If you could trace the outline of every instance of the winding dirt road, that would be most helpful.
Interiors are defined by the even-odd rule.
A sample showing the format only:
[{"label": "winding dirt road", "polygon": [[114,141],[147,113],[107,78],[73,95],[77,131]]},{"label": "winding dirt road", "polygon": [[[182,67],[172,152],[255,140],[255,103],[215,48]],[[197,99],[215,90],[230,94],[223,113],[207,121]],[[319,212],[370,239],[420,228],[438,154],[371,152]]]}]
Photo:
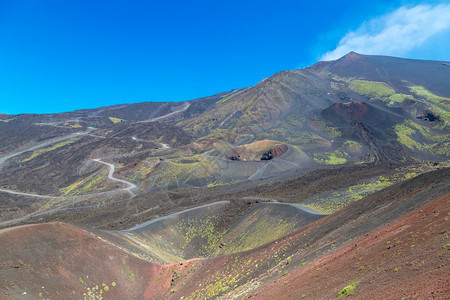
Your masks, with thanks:
[{"label": "winding dirt road", "polygon": [[92,160],[106,165],[107,165],[109,169],[108,176],[109,179],[113,181],[120,182],[125,184],[129,187],[122,189],[123,190],[129,192],[133,197],[136,196],[131,190],[137,187],[136,185],[130,182],[120,179],[113,177],[113,173],[115,172],[115,166],[112,164],[102,161],[99,159],[94,159]]},{"label": "winding dirt road", "polygon": [[[0,158],[0,170],[2,165],[7,160],[20,155],[24,153],[36,150],[50,145],[54,143],[69,139],[82,135],[88,135],[94,129],[90,128],[90,130],[83,132],[79,132],[71,134],[45,142],[39,144],[32,147],[17,151],[7,155]],[[127,181],[112,177],[115,170],[115,166],[111,164],[104,162],[99,159],[94,159],[94,161],[107,165],[109,168],[108,178],[113,181],[121,182],[127,185],[126,188],[114,191],[103,192],[91,194],[90,195],[100,194],[114,192],[122,191],[126,191],[130,193],[134,198],[135,194],[130,190],[136,188],[136,185]],[[18,195],[40,198],[51,199],[64,198],[64,196],[59,196],[41,195],[28,193],[5,189],[0,189],[0,192]]]}]

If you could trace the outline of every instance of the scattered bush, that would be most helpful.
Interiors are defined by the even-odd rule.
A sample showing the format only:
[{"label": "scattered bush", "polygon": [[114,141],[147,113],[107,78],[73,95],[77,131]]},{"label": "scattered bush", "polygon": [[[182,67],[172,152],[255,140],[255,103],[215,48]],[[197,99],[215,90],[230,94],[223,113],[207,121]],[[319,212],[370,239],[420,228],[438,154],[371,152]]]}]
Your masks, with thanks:
[{"label": "scattered bush", "polygon": [[357,281],[345,287],[338,293],[338,297],[346,296],[351,295],[356,287],[359,283],[359,281]]}]

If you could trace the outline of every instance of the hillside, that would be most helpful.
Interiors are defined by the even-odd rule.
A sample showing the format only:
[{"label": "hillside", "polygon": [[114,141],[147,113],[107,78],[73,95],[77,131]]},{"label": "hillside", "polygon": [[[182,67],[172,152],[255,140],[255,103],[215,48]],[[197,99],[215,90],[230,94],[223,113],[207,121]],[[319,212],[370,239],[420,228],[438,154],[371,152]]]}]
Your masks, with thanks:
[{"label": "hillside", "polygon": [[352,52],[337,60],[317,63],[307,68],[280,72],[252,86],[184,102],[150,102],[118,105],[56,114],[0,115],[0,243],[0,299],[16,299],[27,295],[32,298],[93,299],[189,299],[254,297],[258,299],[333,299],[347,286],[357,299],[443,298],[449,294],[447,225],[449,208],[450,152],[450,63],[364,55]]},{"label": "hillside", "polygon": [[[280,204],[257,205],[239,221],[225,230],[225,235],[214,235],[215,214],[221,214],[226,203],[219,203],[212,210],[206,207],[140,225],[127,231],[111,232],[89,231],[62,223],[51,223],[16,227],[0,231],[1,245],[9,245],[0,249],[3,260],[0,274],[2,299],[15,299],[23,296],[52,298],[57,295],[66,299],[78,298],[82,295],[89,300],[102,296],[109,299],[152,299],[156,298],[175,299],[199,299],[219,297],[225,299],[254,296],[259,299],[288,298],[335,298],[348,285],[354,284],[353,296],[357,299],[377,298],[392,299],[414,296],[442,299],[449,293],[448,276],[448,242],[446,234],[450,195],[449,168],[422,175],[376,193],[330,216],[290,227],[292,221],[308,217],[308,212],[296,215]],[[187,259],[167,253],[194,243],[195,247],[189,249],[219,250],[212,257]],[[158,264],[136,258],[136,245],[148,245],[143,252],[172,260],[172,264]],[[228,236],[245,236],[247,240],[239,248]],[[262,226],[266,221],[275,222],[269,228],[272,236],[264,236],[267,227]],[[131,243],[120,243],[117,234],[129,239]],[[182,236],[172,236],[173,229],[181,230]],[[276,240],[269,240],[277,232],[281,234]]]}]

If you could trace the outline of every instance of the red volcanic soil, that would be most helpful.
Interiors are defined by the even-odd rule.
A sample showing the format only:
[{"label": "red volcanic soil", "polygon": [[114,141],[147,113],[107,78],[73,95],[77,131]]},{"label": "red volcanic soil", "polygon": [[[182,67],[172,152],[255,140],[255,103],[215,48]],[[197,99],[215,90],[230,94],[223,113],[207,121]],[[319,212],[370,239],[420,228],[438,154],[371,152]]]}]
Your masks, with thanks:
[{"label": "red volcanic soil", "polygon": [[[126,249],[113,246],[110,242],[82,229],[63,223],[50,223],[17,227],[0,231],[0,299],[21,299],[25,293],[31,298],[70,299],[97,299],[101,296],[106,299],[202,299],[221,297],[223,299],[242,298],[263,299],[335,299],[341,289],[355,282],[359,282],[351,297],[357,299],[447,299],[450,294],[450,278],[448,225],[450,209],[450,168],[427,173],[375,193],[334,214],[323,218],[287,236],[251,250],[212,258],[194,259],[170,265],[158,265],[135,257]],[[272,234],[269,230],[255,235],[268,235]]]},{"label": "red volcanic soil", "polygon": [[250,144],[239,146],[234,148],[225,155],[228,159],[234,160],[245,161],[270,160],[280,156],[287,152],[288,146],[277,141],[269,140],[261,140]]},{"label": "red volcanic soil", "polygon": [[352,102],[344,103],[334,103],[333,108],[337,114],[341,116],[345,119],[351,121],[356,120],[360,120],[361,116],[365,114],[367,110],[367,104],[362,102],[356,101]]},{"label": "red volcanic soil", "polygon": [[[221,295],[226,299],[236,296],[255,299],[335,299],[343,288],[355,282],[359,282],[351,297],[359,299],[447,299],[450,292],[450,278],[448,226],[450,207],[450,194],[448,186],[449,170],[441,170],[432,174],[425,174],[406,183],[398,184],[359,201],[343,210],[313,223],[295,233],[261,247],[248,251],[219,257],[205,261],[195,272],[195,277],[186,278],[186,285],[172,296],[176,297],[195,295],[200,299]],[[447,178],[444,182],[438,183],[443,178]]]},{"label": "red volcanic soil", "polygon": [[[107,299],[145,299],[164,298],[164,294],[169,292],[174,269],[180,268],[180,274],[182,274],[181,266],[162,266],[142,260],[119,249],[83,230],[64,223],[45,223],[47,224],[29,225],[4,230],[0,232],[0,289],[0,299],[13,299],[22,298],[26,295],[30,298],[69,299],[100,299],[98,298],[88,298],[102,296]],[[191,262],[184,265],[191,265],[196,262]]]},{"label": "red volcanic soil", "polygon": [[447,194],[399,220],[375,230],[330,253],[319,257],[304,267],[297,269],[283,278],[267,285],[256,295],[258,299],[298,299],[302,297],[317,299],[328,299],[335,298],[340,290],[346,286],[355,282],[360,281],[354,292],[354,299],[408,299],[448,299],[450,292],[450,267],[448,263],[449,255],[446,245],[448,245],[448,213],[450,209],[450,195]]}]

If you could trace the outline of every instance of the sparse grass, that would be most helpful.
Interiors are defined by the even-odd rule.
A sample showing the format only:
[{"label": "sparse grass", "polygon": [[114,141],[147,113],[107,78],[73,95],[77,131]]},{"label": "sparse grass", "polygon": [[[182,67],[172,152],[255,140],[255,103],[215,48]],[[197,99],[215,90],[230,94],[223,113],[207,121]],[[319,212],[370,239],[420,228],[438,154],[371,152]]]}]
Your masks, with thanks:
[{"label": "sparse grass", "polygon": [[361,151],[362,147],[358,142],[353,141],[349,140],[344,143],[344,145],[347,151],[354,153],[359,153]]},{"label": "sparse grass", "polygon": [[336,138],[342,136],[342,132],[336,127],[332,127],[332,123],[323,121],[324,120],[320,120],[316,117],[311,119],[310,119],[308,123],[313,128],[319,131],[326,133],[329,137],[334,138]]},{"label": "sparse grass", "polygon": [[202,289],[196,293],[194,292],[192,296],[196,299],[196,296],[200,296],[200,298],[204,298],[201,296],[205,296],[205,298],[209,299],[217,296],[222,293],[227,291],[238,281],[240,276],[238,275],[237,275],[229,279],[223,278],[220,280],[218,280],[213,283],[209,284],[203,289]]},{"label": "sparse grass", "polygon": [[202,247],[205,252],[209,252],[222,238],[225,232],[220,233],[216,231],[214,226],[216,217],[212,216],[207,216],[200,219],[192,219],[182,220],[177,224],[177,228],[183,233],[185,240],[183,247],[184,249],[192,240],[199,238],[205,239],[205,243],[202,243]]},{"label": "sparse grass", "polygon": [[424,165],[425,166],[409,169],[411,170],[400,170],[393,174],[388,176],[382,176],[376,177],[370,181],[354,185],[350,187],[339,190],[326,195],[322,195],[318,197],[313,198],[302,204],[322,214],[330,214],[342,209],[352,203],[359,200],[376,191],[394,184],[414,177],[431,167]]},{"label": "sparse grass", "polygon": [[441,97],[434,94],[422,86],[413,86],[409,88],[411,89],[410,90],[417,95],[427,99],[430,99],[434,101],[447,103],[448,105],[449,98]]},{"label": "sparse grass", "polygon": [[246,278],[250,274],[250,270],[255,270],[252,266],[245,265],[245,260],[240,259],[236,256],[234,259],[230,259],[230,261],[225,268],[219,270],[209,276],[202,282],[198,285],[198,289],[191,294],[187,299],[210,299],[215,298],[219,295],[228,291],[236,287],[239,281]]},{"label": "sparse grass", "polygon": [[219,105],[229,100],[235,96],[240,94],[244,91],[240,91],[236,93],[234,93],[231,95],[223,99],[216,102],[216,105]]},{"label": "sparse grass", "polygon": [[398,93],[391,87],[385,83],[381,82],[370,81],[362,80],[355,80],[350,83],[349,87],[356,92],[367,97],[372,100],[380,100],[389,106],[392,106],[398,103],[403,103],[407,99],[415,100],[415,98],[411,95],[406,94]]},{"label": "sparse grass", "polygon": [[423,126],[410,120],[405,120],[403,123],[411,128],[413,128],[417,130],[421,133],[423,137],[430,141],[438,142],[442,142],[449,141],[450,139],[450,134],[437,134],[433,133],[433,135],[430,131],[430,128]]},{"label": "sparse grass", "polygon": [[251,222],[245,224],[243,230],[234,236],[231,240],[227,242],[226,246],[217,249],[215,255],[240,252],[252,249],[287,235],[297,229],[296,223],[288,220],[282,219],[275,220],[273,219],[267,220],[269,219],[254,216]]},{"label": "sparse grass", "polygon": [[[110,289],[110,288],[107,284],[103,283],[102,282],[101,286],[98,284],[93,285],[92,287],[88,286],[86,282],[80,277],[79,280],[85,287],[87,292],[83,293],[83,299],[86,300],[92,300],[96,299],[97,300],[101,300]],[[114,281],[111,285],[114,287],[116,284]],[[86,278],[88,277],[87,275]]]},{"label": "sparse grass", "polygon": [[62,147],[73,143],[78,140],[71,140],[67,141],[55,144],[53,147],[51,146],[44,148],[38,149],[34,151],[33,152],[30,157],[27,158],[22,161],[22,162],[26,162],[31,160],[36,157],[40,155],[50,151],[55,150]]},{"label": "sparse grass", "polygon": [[322,164],[333,165],[344,164],[348,161],[347,160],[344,153],[338,150],[333,151],[335,152],[326,152],[318,154],[314,154],[313,158],[317,163]]},{"label": "sparse grass", "polygon": [[238,180],[234,180],[234,181],[229,183],[225,182],[216,181],[211,183],[207,184],[207,188],[211,188],[219,186],[227,185],[231,183],[235,182]]},{"label": "sparse grass", "polygon": [[101,174],[93,174],[86,178],[80,180],[60,190],[62,196],[70,196],[83,194],[91,190],[95,187],[106,177],[106,173],[104,172],[99,173]]},{"label": "sparse grass", "polygon": [[109,117],[109,118],[114,124],[119,123],[125,120],[122,119],[113,117]]},{"label": "sparse grass", "polygon": [[385,83],[381,82],[370,81],[362,80],[355,80],[350,83],[350,88],[359,94],[366,96],[373,99],[377,99],[383,97],[388,97],[395,94],[395,90]]},{"label": "sparse grass", "polygon": [[299,130],[292,131],[286,130],[287,131],[283,135],[287,140],[290,143],[298,145],[305,145],[316,144],[322,142],[326,142],[326,140],[321,137],[313,132],[311,132]]},{"label": "sparse grass", "polygon": [[421,86],[410,86],[410,91],[423,98],[422,102],[430,106],[430,110],[435,114],[439,115],[442,122],[442,124],[435,127],[442,129],[445,129],[450,123],[450,98],[441,97],[434,94]]},{"label": "sparse grass", "polygon": [[147,174],[153,178],[150,187],[166,187],[170,185],[178,185],[183,183],[188,180],[193,180],[197,179],[206,181],[220,174],[221,169],[214,159],[201,155],[197,155],[191,158],[185,157],[182,160],[178,159],[169,159],[158,165],[158,168],[150,167],[152,169]]},{"label": "sparse grass", "polygon": [[402,103],[407,99],[415,100],[413,99],[415,98],[411,95],[404,94],[398,93],[399,94],[394,94],[390,96],[389,95],[388,101],[386,101],[388,104],[388,106],[391,106],[397,103]]},{"label": "sparse grass", "polygon": [[349,295],[353,294],[353,293],[355,289],[359,283],[359,281],[357,281],[345,287],[338,293],[338,297],[348,296]]},{"label": "sparse grass", "polygon": [[[402,144],[408,148],[412,150],[416,150],[423,151],[439,155],[450,156],[450,134],[436,135],[431,134],[429,128],[423,126],[413,122],[409,120],[405,120],[402,124],[396,124],[394,127],[394,131],[397,136],[397,140]],[[424,142],[420,143],[413,138],[419,134],[429,142]]]}]

